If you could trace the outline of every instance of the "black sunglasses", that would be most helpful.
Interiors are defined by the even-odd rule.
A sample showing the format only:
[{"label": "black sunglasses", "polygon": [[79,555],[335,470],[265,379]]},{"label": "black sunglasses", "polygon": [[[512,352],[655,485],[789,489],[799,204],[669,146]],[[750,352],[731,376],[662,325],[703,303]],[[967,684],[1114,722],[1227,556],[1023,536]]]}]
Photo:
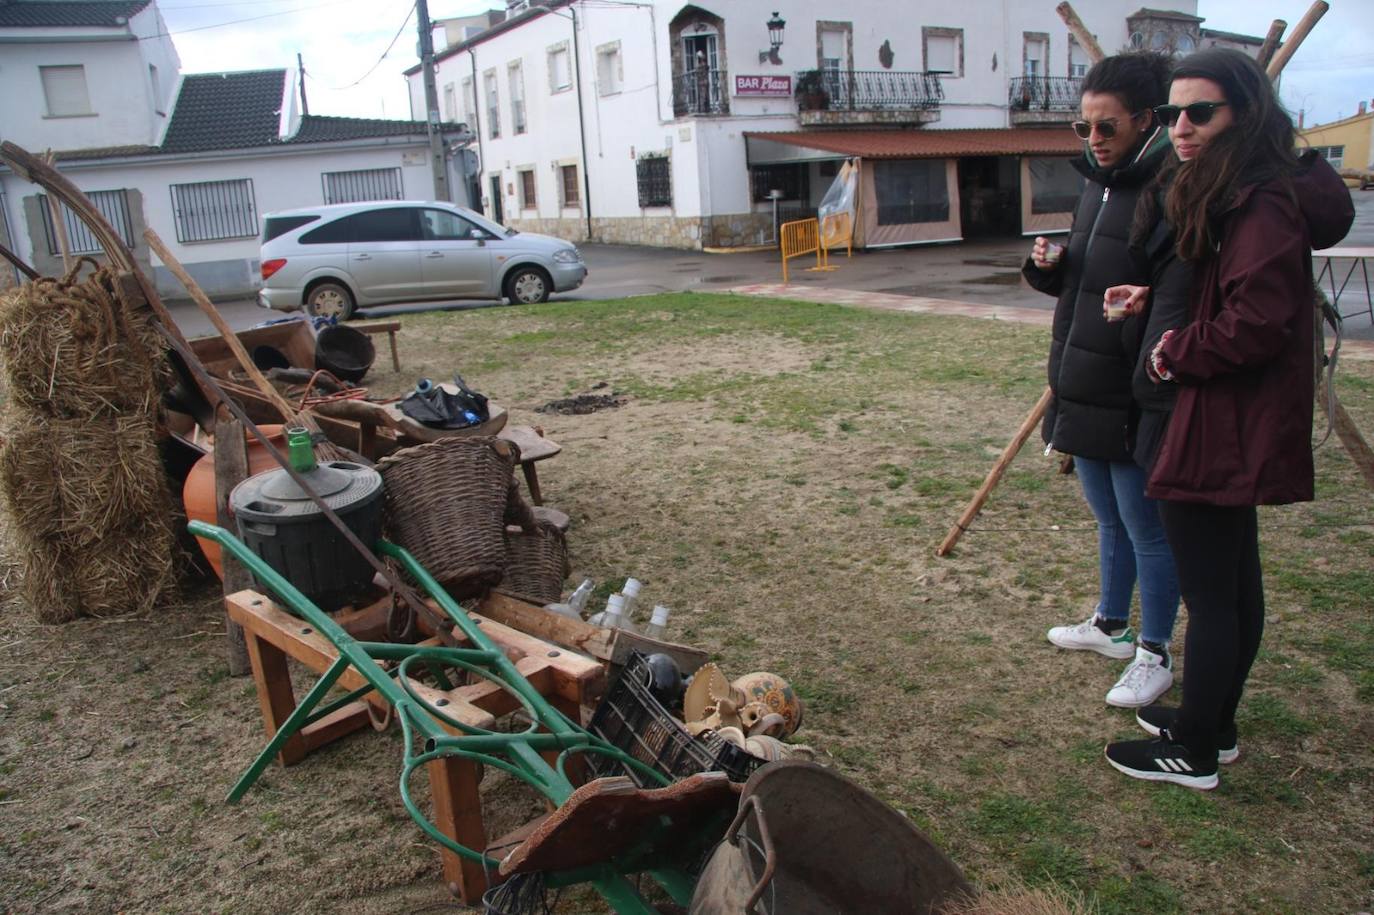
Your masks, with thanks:
[{"label": "black sunglasses", "polygon": [[[1071,126],[1075,134],[1081,139],[1089,140],[1095,127],[1102,139],[1112,139],[1117,133],[1117,117],[1094,122],[1090,122],[1081,120],[1072,122]],[[1134,119],[1145,112],[1137,112],[1130,115],[1130,120]]]},{"label": "black sunglasses", "polygon": [[1208,101],[1199,101],[1185,106],[1171,105],[1163,105],[1155,107],[1153,111],[1160,123],[1166,127],[1174,127],[1182,113],[1186,113],[1190,123],[1196,126],[1205,125],[1210,121],[1218,108],[1227,106],[1228,102]]}]

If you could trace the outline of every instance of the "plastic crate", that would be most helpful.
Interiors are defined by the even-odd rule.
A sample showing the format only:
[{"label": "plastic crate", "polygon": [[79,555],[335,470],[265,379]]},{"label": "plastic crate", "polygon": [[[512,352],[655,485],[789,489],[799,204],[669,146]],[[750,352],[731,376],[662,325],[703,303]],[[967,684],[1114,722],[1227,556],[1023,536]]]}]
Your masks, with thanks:
[{"label": "plastic crate", "polygon": [[[701,772],[718,771],[726,773],[731,781],[744,782],[764,761],[709,731],[695,739],[650,693],[647,663],[643,654],[635,652],[630,657],[621,675],[596,710],[588,726],[591,731],[631,756],[674,780]],[[587,760],[595,776],[626,775],[641,787],[654,787],[644,775],[609,757],[588,753]]]}]

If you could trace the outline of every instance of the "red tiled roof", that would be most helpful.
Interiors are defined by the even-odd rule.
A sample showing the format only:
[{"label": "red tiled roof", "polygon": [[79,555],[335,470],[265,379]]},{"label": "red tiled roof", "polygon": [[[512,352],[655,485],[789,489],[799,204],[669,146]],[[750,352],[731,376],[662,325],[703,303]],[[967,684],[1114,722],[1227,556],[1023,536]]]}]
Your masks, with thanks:
[{"label": "red tiled roof", "polygon": [[910,129],[773,132],[745,132],[746,137],[865,158],[939,158],[987,155],[1073,155],[1082,151],[1083,145],[1066,125],[1061,128],[955,129],[942,130]]}]

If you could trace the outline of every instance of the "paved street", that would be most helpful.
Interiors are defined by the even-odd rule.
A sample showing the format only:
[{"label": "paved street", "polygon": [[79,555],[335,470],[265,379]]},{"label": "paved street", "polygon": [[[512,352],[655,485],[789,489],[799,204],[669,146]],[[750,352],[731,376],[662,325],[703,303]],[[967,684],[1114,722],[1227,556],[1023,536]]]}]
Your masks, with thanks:
[{"label": "paved street", "polygon": [[[807,272],[805,257],[790,264],[790,282],[798,286],[952,300],[983,305],[1051,309],[1054,300],[1023,285],[1018,268],[1030,244],[1029,239],[999,239],[946,245],[858,252],[847,260],[842,252],[831,259],[837,269],[829,273]],[[722,291],[737,287],[782,281],[777,251],[719,254],[616,245],[580,244],[589,268],[589,279],[579,290],[556,297],[565,300],[590,300],[682,291]],[[1357,269],[1340,302],[1343,313],[1362,313],[1346,320],[1348,337],[1374,341],[1374,328],[1367,313],[1363,274]],[[1357,210],[1356,224],[1343,246],[1374,246],[1374,191],[1353,192]],[[493,302],[453,302],[390,306],[360,310],[359,316],[373,319],[419,311],[499,307]],[[260,309],[249,299],[219,303],[231,325],[241,329],[282,314]],[[171,304],[176,320],[188,337],[210,333],[208,322],[190,302]],[[1351,262],[1336,261],[1338,287]]]}]

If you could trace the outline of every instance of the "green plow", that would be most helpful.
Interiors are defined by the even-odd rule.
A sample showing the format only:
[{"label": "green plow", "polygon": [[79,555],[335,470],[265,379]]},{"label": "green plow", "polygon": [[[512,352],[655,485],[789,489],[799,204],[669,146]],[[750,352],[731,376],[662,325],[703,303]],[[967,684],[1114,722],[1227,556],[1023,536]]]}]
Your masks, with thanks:
[{"label": "green plow", "polygon": [[[396,560],[470,642],[472,648],[434,647],[358,641],[232,534],[219,527],[194,520],[188,525],[190,533],[216,542],[240,562],[283,603],[337,647],[340,656],[319,679],[226,796],[231,804],[241,799],[292,736],[306,726],[374,691],[391,704],[404,734],[404,760],[398,785],[404,806],[421,831],[443,847],[495,873],[501,862],[442,833],[415,803],[409,786],[414,770],[441,758],[458,757],[502,771],[532,786],[554,806],[561,806],[576,789],[566,774],[567,760],[578,754],[606,756],[628,766],[660,785],[671,784],[667,777],[579,726],[551,705],[433,577],[406,550],[385,541],[377,542],[377,554]],[[460,722],[417,695],[406,676],[418,666],[428,670],[449,667],[488,679],[512,695],[531,723],[527,729],[512,733],[492,731]],[[679,864],[668,864],[644,844],[608,863],[545,875],[545,885],[553,887],[590,882],[621,915],[649,915],[656,912],[625,875],[647,871],[678,905],[689,905],[695,882]],[[369,684],[325,704],[320,704],[349,666]],[[539,753],[559,751],[552,766]],[[395,662],[388,671],[376,662]]]}]

